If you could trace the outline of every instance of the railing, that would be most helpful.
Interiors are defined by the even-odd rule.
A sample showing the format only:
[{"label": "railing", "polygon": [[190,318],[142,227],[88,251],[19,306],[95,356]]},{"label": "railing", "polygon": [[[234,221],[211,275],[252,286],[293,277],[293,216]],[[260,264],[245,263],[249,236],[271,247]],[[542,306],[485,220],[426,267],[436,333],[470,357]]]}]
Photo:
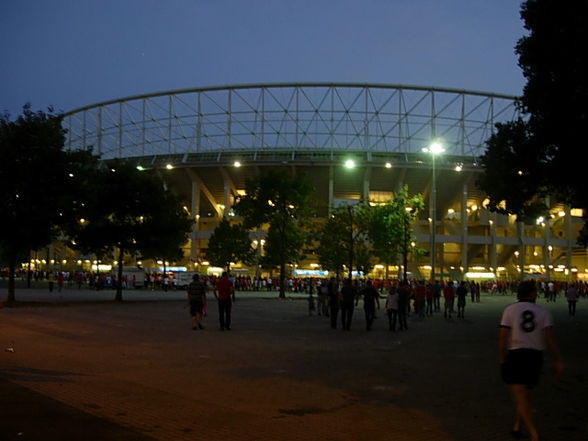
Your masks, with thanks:
[{"label": "railing", "polygon": [[71,149],[91,147],[104,158],[149,156],[231,151],[247,151],[255,153],[276,150],[292,152],[317,151],[324,152],[341,151],[403,153],[417,153],[433,139],[442,139],[448,154],[468,158],[477,158],[483,153],[485,142],[493,132],[495,123],[514,119],[518,114],[514,96],[460,90],[397,85],[308,83],[304,84],[272,84],[244,85],[177,90],[123,98],[91,105],[64,114],[64,126],[68,131],[66,146]]}]

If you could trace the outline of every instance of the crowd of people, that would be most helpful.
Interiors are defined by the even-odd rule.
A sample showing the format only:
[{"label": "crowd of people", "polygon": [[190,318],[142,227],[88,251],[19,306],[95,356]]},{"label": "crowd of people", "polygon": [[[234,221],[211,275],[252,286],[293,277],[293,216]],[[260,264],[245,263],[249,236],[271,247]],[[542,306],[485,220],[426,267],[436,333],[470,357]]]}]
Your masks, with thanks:
[{"label": "crowd of people", "polygon": [[472,302],[480,302],[481,284],[474,282],[465,282],[440,281],[426,282],[422,280],[418,281],[386,281],[358,279],[354,280],[346,279],[339,285],[334,277],[320,283],[316,298],[311,290],[308,296],[308,311],[310,316],[316,312],[320,316],[330,317],[330,327],[336,330],[339,312],[341,313],[341,322],[343,330],[350,330],[354,309],[362,300],[365,317],[365,326],[367,331],[371,330],[376,313],[376,309],[380,309],[380,299],[385,299],[384,307],[388,318],[389,329],[394,332],[408,330],[407,317],[412,314],[421,319],[441,312],[441,299],[444,299],[443,311],[444,317],[450,319],[456,312],[458,318],[465,318],[466,297],[470,294]]},{"label": "crowd of people", "polygon": [[[490,295],[500,293],[506,295],[507,289],[511,293],[517,292],[521,282],[502,283],[499,289],[496,283],[480,283],[472,281],[432,281],[416,280],[403,282],[397,281],[365,280],[359,279],[353,280],[345,279],[341,284],[333,278],[318,282],[316,298],[312,290],[308,290],[308,315],[316,314],[330,318],[331,328],[337,329],[337,315],[341,313],[341,323],[343,330],[349,330],[355,306],[363,299],[366,330],[371,330],[376,308],[380,309],[379,299],[385,299],[385,308],[388,319],[389,329],[394,332],[408,329],[406,317],[412,314],[420,320],[442,312],[445,318],[450,319],[455,315],[460,319],[465,318],[466,298],[473,303],[480,302],[481,291]],[[554,302],[562,292],[568,303],[569,315],[575,316],[577,299],[588,295],[588,285],[584,283],[566,283],[549,281],[536,283],[538,295],[542,296],[549,302]],[[441,307],[443,298],[443,312]]]}]

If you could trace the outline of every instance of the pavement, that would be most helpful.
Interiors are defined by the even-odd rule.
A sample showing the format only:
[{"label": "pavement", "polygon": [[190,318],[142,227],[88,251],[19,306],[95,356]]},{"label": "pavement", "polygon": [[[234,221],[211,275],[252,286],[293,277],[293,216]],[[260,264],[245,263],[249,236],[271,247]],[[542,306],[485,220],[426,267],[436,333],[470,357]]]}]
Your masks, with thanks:
[{"label": "pavement", "polygon": [[[497,363],[497,324],[502,310],[514,297],[482,295],[481,303],[467,303],[465,319],[446,320],[440,313],[425,319],[409,318],[409,331],[391,333],[381,310],[372,331],[366,332],[362,307],[356,308],[351,331],[331,330],[327,317],[309,316],[303,295],[277,300],[277,293],[237,293],[231,331],[219,331],[215,303],[210,302],[204,330],[192,332],[184,292],[125,291],[123,303],[114,302],[114,292],[66,288],[61,293],[40,288],[17,290],[17,306],[0,308],[0,441],[35,441],[74,440],[101,441],[266,440],[377,441],[381,440],[432,441],[508,440],[513,411],[507,388],[500,380]],[[588,300],[580,300],[576,317],[568,317],[566,303],[560,298],[555,304],[539,300],[553,312],[566,370],[557,378],[549,371],[550,359],[540,385],[532,393],[533,412],[544,441],[585,441],[588,437],[588,415],[585,404],[588,381]]]}]

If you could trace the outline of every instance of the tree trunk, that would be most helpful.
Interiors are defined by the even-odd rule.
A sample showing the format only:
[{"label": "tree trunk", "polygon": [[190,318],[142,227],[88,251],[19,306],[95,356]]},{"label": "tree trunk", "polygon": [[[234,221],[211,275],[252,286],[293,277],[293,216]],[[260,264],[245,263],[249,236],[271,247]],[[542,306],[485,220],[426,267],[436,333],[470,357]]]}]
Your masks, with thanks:
[{"label": "tree trunk", "polygon": [[407,274],[408,256],[408,252],[405,247],[405,249],[403,253],[403,281],[406,282],[407,282]]},{"label": "tree trunk", "polygon": [[15,274],[16,262],[12,258],[9,263],[9,271],[8,290],[8,294],[6,302],[9,306],[10,305],[16,302],[15,295]]},{"label": "tree trunk", "polygon": [[122,292],[122,279],[123,269],[124,249],[121,247],[119,247],[118,264],[116,293],[115,300],[121,302],[123,301]]},{"label": "tree trunk", "polygon": [[162,288],[164,292],[168,292],[167,291],[169,287],[167,281],[168,283],[167,272],[167,268],[165,258],[163,261],[163,267],[162,284]]},{"label": "tree trunk", "polygon": [[403,251],[403,281],[407,283],[407,275],[408,255],[408,251],[409,229],[408,220],[405,215],[403,225]]},{"label": "tree trunk", "polygon": [[31,269],[31,253],[29,252],[28,268],[27,275],[27,288],[31,288],[31,276],[32,278]]},{"label": "tree trunk", "polygon": [[349,260],[348,273],[348,277],[350,281],[352,280],[354,253],[354,243],[353,218],[353,214],[351,206],[347,206],[350,221],[349,226],[350,230],[349,233]]},{"label": "tree trunk", "polygon": [[280,272],[279,293],[279,298],[285,298],[285,289],[286,269],[286,264],[283,260],[280,264]]}]

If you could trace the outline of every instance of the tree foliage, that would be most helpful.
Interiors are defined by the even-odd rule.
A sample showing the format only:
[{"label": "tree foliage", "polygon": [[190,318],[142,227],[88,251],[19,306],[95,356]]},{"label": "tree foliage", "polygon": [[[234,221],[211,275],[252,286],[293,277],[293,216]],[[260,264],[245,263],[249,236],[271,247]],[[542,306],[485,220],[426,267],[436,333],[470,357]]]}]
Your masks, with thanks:
[{"label": "tree foliage", "polygon": [[79,172],[85,162],[91,160],[91,153],[78,151],[68,152],[63,149],[66,131],[61,126],[62,117],[51,109],[46,112],[40,111],[34,112],[29,105],[24,105],[22,114],[13,122],[7,114],[0,116],[0,187],[3,193],[3,198],[0,210],[0,256],[9,266],[9,281],[7,302],[13,302],[15,298],[14,274],[17,262],[25,258],[31,250],[36,250],[45,246],[55,239],[67,221],[74,203],[74,189],[79,186],[79,178],[84,175]]},{"label": "tree foliage", "polygon": [[410,197],[408,187],[404,186],[401,190],[394,194],[393,198],[385,204],[372,207],[369,225],[369,235],[372,245],[373,254],[385,263],[387,268],[389,264],[396,262],[399,254],[402,258],[404,270],[403,279],[406,280],[407,265],[409,256],[419,254],[419,249],[411,245],[414,240],[412,225],[418,214],[424,207],[424,202],[421,193]]},{"label": "tree foliage", "polygon": [[245,228],[250,229],[268,224],[268,238],[266,244],[266,256],[276,263],[280,270],[280,298],[285,296],[286,265],[299,255],[300,248],[303,242],[300,238],[311,214],[311,198],[314,190],[311,184],[301,175],[290,176],[274,171],[251,180],[246,181],[245,189],[246,195],[238,197],[234,209],[236,214],[243,217]]},{"label": "tree foliage", "polygon": [[534,168],[543,163],[543,156],[535,141],[527,123],[521,119],[511,122],[497,125],[497,132],[491,136],[487,142],[487,153],[480,159],[485,172],[478,180],[477,185],[489,195],[488,209],[504,214],[514,214],[521,220],[534,221],[537,217],[538,207],[542,208],[541,197],[546,195],[548,182],[545,174],[536,172]]},{"label": "tree foliage", "polygon": [[75,227],[71,230],[70,235],[77,248],[86,253],[106,254],[116,248],[117,252],[118,271],[116,300],[122,300],[122,273],[125,253],[141,252],[144,258],[160,258],[164,260],[172,260],[182,256],[181,246],[186,240],[192,225],[192,221],[181,205],[179,200],[166,188],[161,178],[156,175],[137,170],[132,163],[125,161],[111,161],[95,173],[83,205],[78,211],[79,218]]},{"label": "tree foliage", "polygon": [[231,225],[228,219],[223,219],[215,229],[212,234],[208,242],[208,247],[205,254],[206,259],[214,265],[225,268],[230,273],[231,262],[240,262],[249,263],[253,261],[255,255],[255,251],[252,247],[248,231],[243,225]]},{"label": "tree foliage", "polygon": [[370,217],[371,208],[368,204],[361,202],[355,205],[347,205],[336,207],[331,211],[331,215],[319,231],[317,236],[319,243],[317,250],[319,262],[323,268],[336,273],[338,278],[345,265],[347,269],[348,277],[352,278],[353,269],[360,271],[372,270],[373,265],[369,248],[368,226]]},{"label": "tree foliage", "polygon": [[[528,0],[522,3],[521,14],[527,34],[517,42],[516,48],[519,64],[527,81],[518,103],[524,119],[507,124],[497,125],[497,133],[487,141],[488,148],[483,160],[485,175],[478,184],[490,197],[492,209],[498,209],[501,201],[506,201],[505,212],[517,214],[524,220],[543,209],[541,200],[545,194],[553,194],[562,201],[584,209],[588,208],[588,196],[584,190],[584,170],[588,157],[588,150],[584,147],[585,129],[588,125],[588,113],[585,106],[588,100],[588,28],[585,24],[585,18],[588,14],[588,1],[558,2],[551,0]],[[585,242],[587,237],[580,237]]]}]

